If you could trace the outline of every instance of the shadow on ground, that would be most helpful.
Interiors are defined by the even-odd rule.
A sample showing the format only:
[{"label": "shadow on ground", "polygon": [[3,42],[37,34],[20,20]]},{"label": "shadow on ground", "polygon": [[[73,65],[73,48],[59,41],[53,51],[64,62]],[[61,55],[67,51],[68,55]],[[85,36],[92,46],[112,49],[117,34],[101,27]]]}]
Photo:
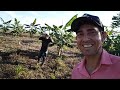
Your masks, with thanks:
[{"label": "shadow on ground", "polygon": [[[32,59],[37,60],[38,56],[39,50],[21,50],[19,49],[15,51],[5,52],[1,52],[0,50],[0,58],[1,56],[0,60],[1,58],[0,63],[5,64],[5,63],[8,64],[16,65],[19,64],[24,64],[26,63],[19,62],[17,59],[14,63],[9,61],[11,60],[9,59],[12,59],[10,55],[18,55],[22,56],[29,57],[29,59]],[[53,59],[54,59],[58,56],[52,52],[50,52],[49,51],[48,56],[49,57]],[[49,59],[50,58],[48,58],[48,59]],[[1,61],[2,61],[2,62],[1,63]]]}]

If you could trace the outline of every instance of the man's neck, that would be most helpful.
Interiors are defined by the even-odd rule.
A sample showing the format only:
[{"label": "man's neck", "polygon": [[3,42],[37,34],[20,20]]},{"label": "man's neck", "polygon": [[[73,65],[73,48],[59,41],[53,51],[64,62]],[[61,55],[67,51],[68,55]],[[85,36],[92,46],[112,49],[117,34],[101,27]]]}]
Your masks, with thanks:
[{"label": "man's neck", "polygon": [[98,54],[97,54],[93,56],[86,56],[85,59],[86,61],[85,65],[88,72],[91,73],[97,68],[100,63],[101,57],[100,57],[102,53],[102,49],[100,50],[99,50]]}]

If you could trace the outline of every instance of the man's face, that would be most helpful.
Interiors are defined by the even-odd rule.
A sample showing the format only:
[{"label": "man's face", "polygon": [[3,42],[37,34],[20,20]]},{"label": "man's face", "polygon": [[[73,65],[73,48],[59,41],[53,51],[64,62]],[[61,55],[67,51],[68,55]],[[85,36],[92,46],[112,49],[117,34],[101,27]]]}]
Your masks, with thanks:
[{"label": "man's face", "polygon": [[78,47],[85,56],[92,55],[96,55],[101,48],[102,50],[102,44],[104,40],[105,36],[104,38],[105,34],[104,36],[105,33],[104,32],[100,32],[98,28],[95,26],[87,24],[85,24],[81,26],[77,33],[76,40],[77,38],[77,43]]}]

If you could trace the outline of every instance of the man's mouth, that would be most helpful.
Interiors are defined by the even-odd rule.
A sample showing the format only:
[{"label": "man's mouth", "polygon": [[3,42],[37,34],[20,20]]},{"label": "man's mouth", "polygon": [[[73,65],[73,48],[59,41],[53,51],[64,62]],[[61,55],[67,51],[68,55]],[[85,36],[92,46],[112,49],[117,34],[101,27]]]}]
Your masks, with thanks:
[{"label": "man's mouth", "polygon": [[84,48],[89,48],[93,46],[92,44],[86,44],[88,45],[83,45]]}]

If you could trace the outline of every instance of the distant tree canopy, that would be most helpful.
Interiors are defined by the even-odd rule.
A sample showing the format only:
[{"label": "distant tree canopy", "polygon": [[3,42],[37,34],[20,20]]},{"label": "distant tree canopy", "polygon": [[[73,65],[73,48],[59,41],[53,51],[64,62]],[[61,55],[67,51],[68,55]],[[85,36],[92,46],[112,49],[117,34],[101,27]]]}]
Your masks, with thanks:
[{"label": "distant tree canopy", "polygon": [[115,29],[120,27],[120,13],[118,14],[117,15],[112,17],[111,29],[109,29],[106,27],[105,29],[108,35],[107,39],[105,41],[103,46],[107,51],[111,52],[116,51],[120,53],[120,31],[117,30],[117,32]]},{"label": "distant tree canopy", "polygon": [[112,22],[111,26],[112,28],[116,28],[120,27],[120,13],[118,14],[117,15],[112,17],[113,22]]}]

